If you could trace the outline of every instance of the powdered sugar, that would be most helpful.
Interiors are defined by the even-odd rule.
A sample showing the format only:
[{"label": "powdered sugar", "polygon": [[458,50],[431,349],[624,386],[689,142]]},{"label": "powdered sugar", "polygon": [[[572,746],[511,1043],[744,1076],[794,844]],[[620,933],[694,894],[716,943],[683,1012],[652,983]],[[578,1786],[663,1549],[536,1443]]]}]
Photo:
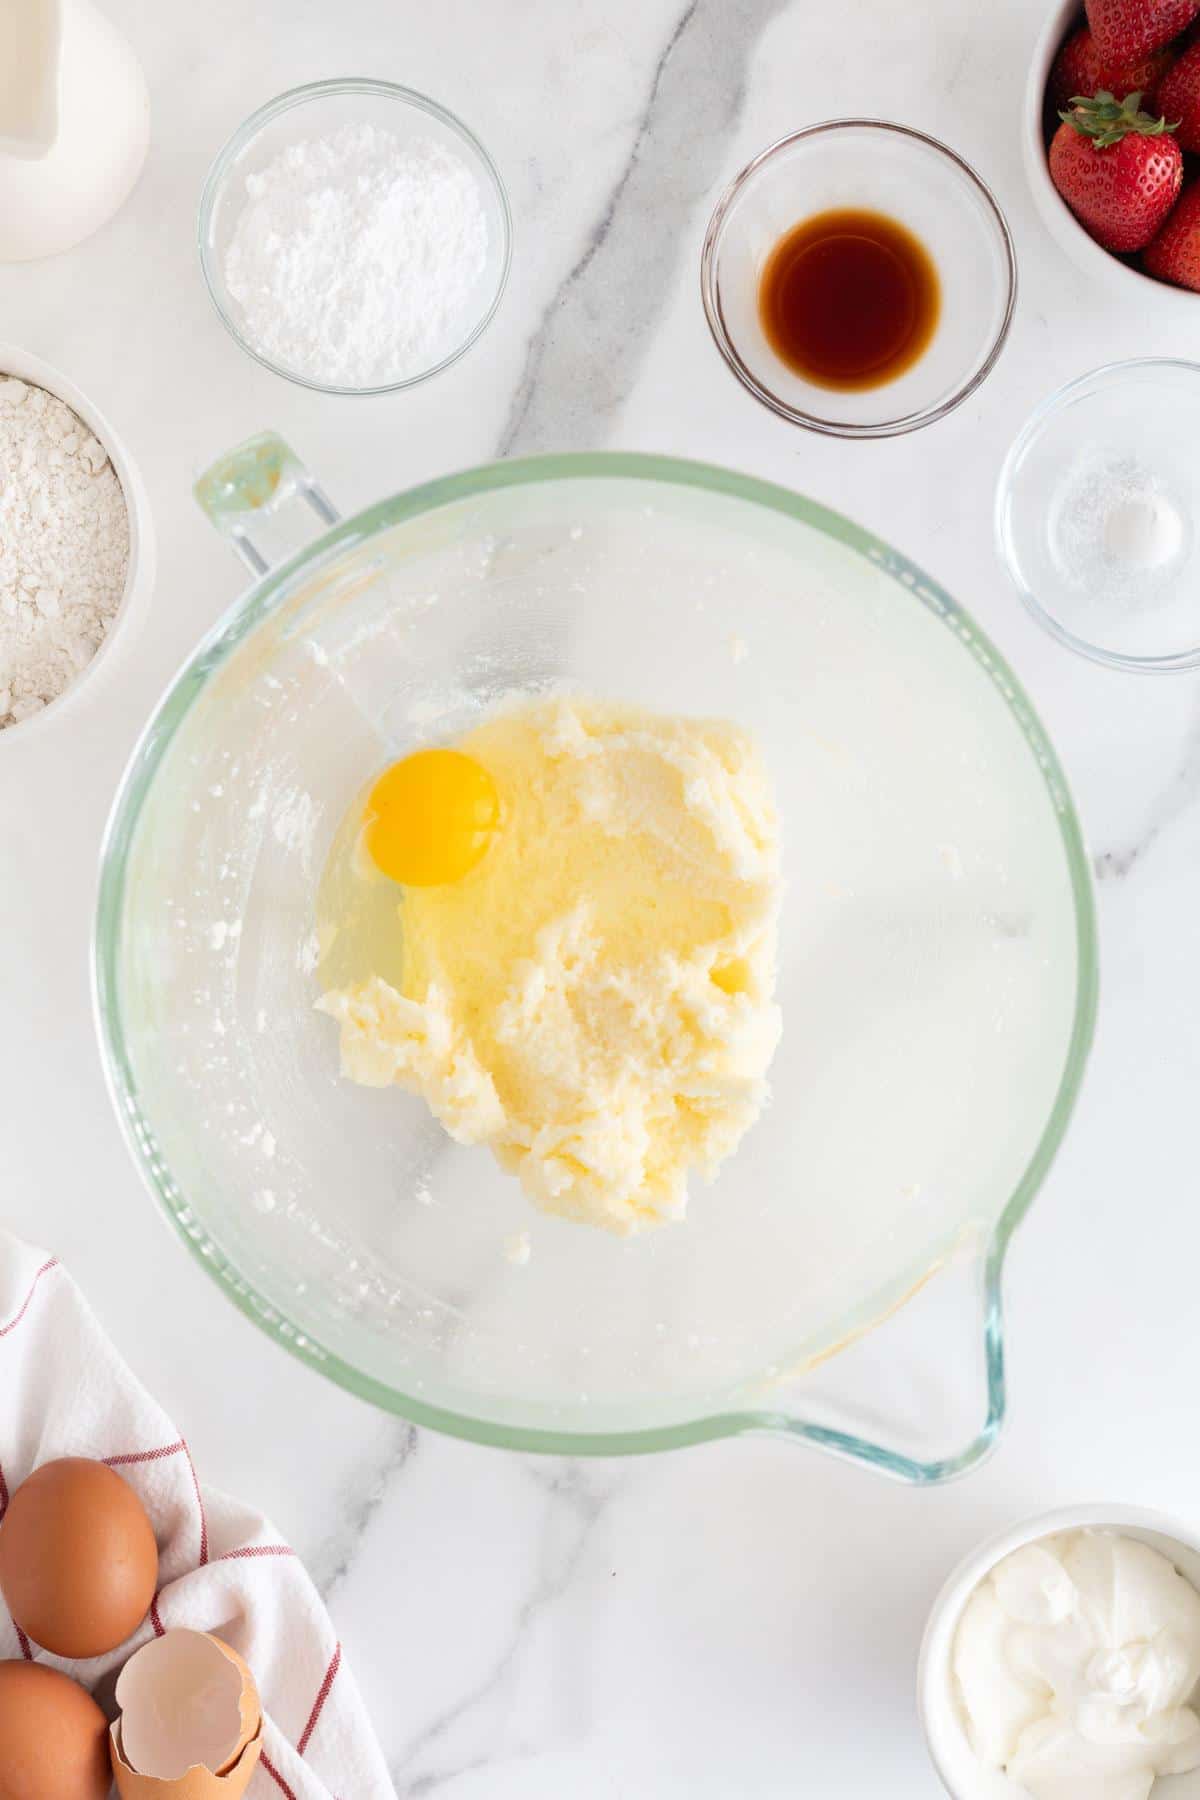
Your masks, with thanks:
[{"label": "powdered sugar", "polygon": [[104,449],[70,407],[44,390],[15,379],[0,378],[0,730],[21,723],[58,696],[94,656],[122,601],[129,559],[129,520],[124,495]]},{"label": "powdered sugar", "polygon": [[293,143],[245,181],[246,199],[225,255],[224,276],[228,292],[242,312],[242,329],[252,345],[271,361],[322,385],[356,388],[382,387],[421,372],[452,351],[467,331],[488,261],[488,228],[477,178],[466,162],[447,146],[429,139],[406,142],[370,123],[352,123],[321,137]]}]

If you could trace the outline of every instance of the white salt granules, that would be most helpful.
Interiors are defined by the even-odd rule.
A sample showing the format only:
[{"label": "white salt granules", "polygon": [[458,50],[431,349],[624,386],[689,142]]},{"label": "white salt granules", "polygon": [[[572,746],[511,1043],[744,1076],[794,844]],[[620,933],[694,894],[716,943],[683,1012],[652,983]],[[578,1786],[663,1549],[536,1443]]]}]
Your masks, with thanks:
[{"label": "white salt granules", "polygon": [[1060,577],[1070,586],[1103,603],[1145,604],[1170,586],[1191,549],[1187,499],[1171,490],[1171,472],[1144,468],[1134,456],[1085,447],[1062,472],[1048,509],[1048,536]]},{"label": "white salt granules", "polygon": [[125,497],[104,449],[72,410],[44,389],[0,376],[0,730],[21,724],[58,696],[95,655],[123,599],[129,556],[129,525]]},{"label": "white salt granules", "polygon": [[488,231],[478,181],[466,161],[432,139],[407,142],[369,123],[346,124],[324,137],[293,143],[245,182],[246,202],[233,231],[223,267],[227,291],[240,309],[243,334],[268,360],[321,385],[354,388],[383,387],[424,371],[450,353],[467,333],[487,261]]}]

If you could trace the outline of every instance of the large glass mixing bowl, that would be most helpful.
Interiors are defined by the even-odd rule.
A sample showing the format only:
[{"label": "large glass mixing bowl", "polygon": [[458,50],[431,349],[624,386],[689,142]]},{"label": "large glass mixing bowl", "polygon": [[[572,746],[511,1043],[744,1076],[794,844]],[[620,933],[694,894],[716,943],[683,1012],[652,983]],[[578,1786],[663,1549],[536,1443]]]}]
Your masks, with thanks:
[{"label": "large glass mixing bowl", "polygon": [[[789,492],[709,467],[629,454],[549,457],[476,469],[390,499],[344,524],[281,441],[268,434],[235,452],[200,481],[198,497],[261,577],[205,638],[154,714],[125,774],[103,852],[96,946],[97,1016],[117,1112],[136,1159],[181,1239],[237,1306],[294,1354],[365,1398],[417,1421],[507,1447],[607,1454],[661,1448],[754,1429],[776,1429],[921,1481],[961,1472],[989,1448],[1005,1410],[1000,1294],[1004,1249],[1052,1160],[1074,1103],[1091,1035],[1096,989],[1093,905],[1079,826],[1057,760],[1012,673],[960,607],[905,559],[849,521]],[[335,826],[368,775],[411,746],[455,735],[503,696],[565,688],[680,713],[734,718],[757,735],[776,784],[786,844],[780,987],[785,1031],[771,1073],[773,1101],[711,1186],[695,1182],[687,1221],[624,1240],[537,1213],[485,1151],[452,1144],[418,1099],[340,1080],[334,1024],[316,1012],[314,889]],[[275,561],[308,501],[326,528],[316,542]],[[505,1255],[506,1241],[529,1233],[525,1264]]]}]

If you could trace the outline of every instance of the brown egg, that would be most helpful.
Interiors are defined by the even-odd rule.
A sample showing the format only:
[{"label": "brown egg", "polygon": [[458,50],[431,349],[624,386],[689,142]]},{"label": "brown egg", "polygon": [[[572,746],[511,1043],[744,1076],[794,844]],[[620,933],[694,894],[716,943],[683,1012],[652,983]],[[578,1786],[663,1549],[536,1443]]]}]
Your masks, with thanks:
[{"label": "brown egg", "polygon": [[147,1613],[157,1585],[158,1558],[154,1531],[138,1497],[121,1476],[100,1462],[68,1457],[39,1467],[14,1493],[0,1528],[0,1590],[15,1621],[36,1645],[72,1660],[114,1651],[134,1632]]},{"label": "brown egg", "polygon": [[22,1661],[0,1662],[0,1800],[106,1800],[111,1782],[107,1724],[103,1713],[87,1691],[64,1675],[44,1665]]}]

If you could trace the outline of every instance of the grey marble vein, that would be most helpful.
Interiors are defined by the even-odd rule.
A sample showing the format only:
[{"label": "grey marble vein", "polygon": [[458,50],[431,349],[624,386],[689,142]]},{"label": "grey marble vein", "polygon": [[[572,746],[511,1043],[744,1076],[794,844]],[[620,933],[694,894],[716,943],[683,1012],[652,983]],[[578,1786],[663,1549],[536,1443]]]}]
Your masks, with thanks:
[{"label": "grey marble vein", "polygon": [[414,1426],[401,1422],[385,1424],[379,1453],[358,1469],[351,1487],[339,1496],[338,1509],[341,1524],[307,1560],[308,1571],[325,1602],[349,1572],[364,1541],[372,1521],[388,1494],[393,1480],[409,1463],[417,1451],[420,1436]]},{"label": "grey marble vein", "polygon": [[529,345],[524,370],[499,445],[499,454],[596,447],[631,390],[676,278],[681,254],[692,249],[688,233],[698,205],[721,176],[734,174],[726,152],[743,107],[747,64],[755,43],[786,0],[688,0],[656,65],[627,160],[577,260],[548,303]]},{"label": "grey marble vein", "polygon": [[563,1502],[584,1523],[590,1526],[624,1489],[631,1479],[631,1469],[626,1465],[532,1458],[522,1463],[522,1471],[529,1481],[554,1500]]},{"label": "grey marble vein", "polygon": [[1139,865],[1158,842],[1200,798],[1200,718],[1189,729],[1179,762],[1172,776],[1151,807],[1145,824],[1139,833],[1124,844],[1116,845],[1094,854],[1094,871],[1098,882],[1121,882]]},{"label": "grey marble vein", "polygon": [[521,1471],[541,1489],[551,1503],[541,1536],[535,1577],[492,1664],[468,1691],[432,1719],[392,1761],[390,1772],[400,1800],[422,1800],[469,1771],[496,1762],[513,1760],[513,1752],[487,1750],[456,1757],[448,1750],[451,1736],[487,1703],[515,1682],[521,1656],[542,1619],[567,1593],[585,1561],[597,1526],[623,1485],[621,1476],[598,1465],[525,1459]]}]

